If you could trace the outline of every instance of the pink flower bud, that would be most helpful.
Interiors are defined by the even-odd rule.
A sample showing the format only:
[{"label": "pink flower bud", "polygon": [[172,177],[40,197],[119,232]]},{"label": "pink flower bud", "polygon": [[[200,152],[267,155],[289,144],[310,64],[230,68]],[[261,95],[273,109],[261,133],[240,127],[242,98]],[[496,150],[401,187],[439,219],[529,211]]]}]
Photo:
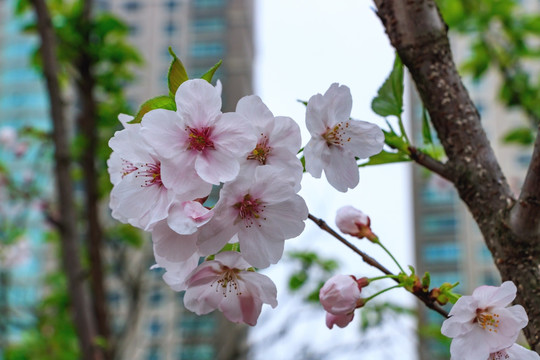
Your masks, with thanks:
[{"label": "pink flower bud", "polygon": [[16,130],[12,127],[9,126],[5,126],[0,129],[0,145],[3,145],[9,148],[13,146],[15,143],[17,139],[17,134]]},{"label": "pink flower bud", "polygon": [[351,313],[343,315],[335,315],[330,313],[326,313],[326,324],[329,329],[332,329],[334,325],[336,325],[341,328],[345,327],[353,320],[354,316],[354,312],[351,312]]},{"label": "pink flower bud", "polygon": [[357,303],[360,298],[361,288],[354,276],[338,274],[329,279],[320,290],[319,298],[322,305],[326,311],[335,315],[343,315],[351,313],[357,307]]},{"label": "pink flower bud", "polygon": [[371,230],[370,225],[370,218],[365,214],[361,211],[351,206],[346,206],[341,208],[337,211],[336,218],[336,224],[340,231],[347,234],[360,238],[360,239],[365,237],[374,242],[377,238]]}]

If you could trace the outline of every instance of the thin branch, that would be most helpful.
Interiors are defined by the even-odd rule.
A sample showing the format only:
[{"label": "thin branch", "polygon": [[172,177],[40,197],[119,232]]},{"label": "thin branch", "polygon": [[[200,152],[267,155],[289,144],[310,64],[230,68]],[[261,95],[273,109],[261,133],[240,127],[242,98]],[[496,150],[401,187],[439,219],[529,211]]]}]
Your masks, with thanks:
[{"label": "thin branch", "polygon": [[409,149],[411,159],[420,165],[448,180],[452,181],[450,174],[445,164],[433,158],[427,154],[423,152],[417,148],[409,145],[408,151]]},{"label": "thin branch", "polygon": [[[340,235],[334,230],[323,220],[312,215],[313,214],[308,214],[308,218],[318,225],[321,229],[327,232],[348,247],[354,252],[360,256],[365,263],[376,268],[382,272],[387,275],[395,275],[387,269],[381,264],[377,261],[359,249]],[[443,316],[443,317],[448,318],[448,313],[438,305],[431,300],[428,293],[414,293],[410,292],[415,296],[421,301],[429,308],[437,312]],[[399,283],[399,279],[392,279],[396,282]]]}]

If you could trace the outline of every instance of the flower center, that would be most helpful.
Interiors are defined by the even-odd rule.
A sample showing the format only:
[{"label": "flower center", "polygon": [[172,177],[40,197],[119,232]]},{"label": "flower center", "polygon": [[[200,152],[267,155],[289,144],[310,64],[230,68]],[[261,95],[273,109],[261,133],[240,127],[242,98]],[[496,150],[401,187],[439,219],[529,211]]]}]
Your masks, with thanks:
[{"label": "flower center", "polygon": [[238,269],[232,269],[228,267],[224,266],[222,269],[222,274],[220,278],[216,281],[218,285],[216,288],[216,293],[221,289],[223,296],[226,297],[228,293],[232,293],[234,289],[235,295],[242,295],[238,288],[238,281],[237,274],[241,271]]},{"label": "flower center", "polygon": [[155,163],[147,163],[141,166],[138,171],[136,177],[142,176],[147,178],[141,186],[142,187],[147,187],[155,185],[161,187],[162,183],[160,169],[160,161]]},{"label": "flower center", "polygon": [[[251,194],[246,194],[243,200],[232,206],[237,209],[239,217],[243,220],[247,228],[251,227],[256,219],[260,219],[265,207],[259,199],[252,199]],[[263,220],[267,220],[264,217]]]},{"label": "flower center", "polygon": [[349,126],[349,122],[344,122],[346,123],[341,122],[335,125],[332,129],[328,128],[322,136],[326,141],[328,146],[333,146],[331,145],[339,146],[343,146],[345,142],[350,142],[351,138],[349,136],[346,140],[344,137],[345,133]]},{"label": "flower center", "polygon": [[122,178],[135,171],[139,169],[132,163],[124,159],[122,159],[122,170],[121,168],[122,174]]},{"label": "flower center", "polygon": [[510,357],[505,350],[502,350],[495,353],[490,354],[490,356],[488,360],[499,360],[510,359]]},{"label": "flower center", "polygon": [[213,142],[211,139],[211,128],[207,127],[199,128],[201,129],[187,127],[186,130],[189,134],[188,135],[188,144],[189,142],[188,150],[193,149],[200,152],[204,151],[206,148],[215,149]]},{"label": "flower center", "polygon": [[489,312],[484,309],[476,309],[476,317],[475,322],[476,320],[481,328],[486,330],[497,333],[499,325],[500,322],[498,314]]},{"label": "flower center", "polygon": [[248,155],[247,159],[250,160],[258,160],[261,165],[265,165],[267,157],[272,149],[272,148],[268,146],[268,138],[266,135],[262,134],[260,135],[262,136],[259,140],[254,150]]}]

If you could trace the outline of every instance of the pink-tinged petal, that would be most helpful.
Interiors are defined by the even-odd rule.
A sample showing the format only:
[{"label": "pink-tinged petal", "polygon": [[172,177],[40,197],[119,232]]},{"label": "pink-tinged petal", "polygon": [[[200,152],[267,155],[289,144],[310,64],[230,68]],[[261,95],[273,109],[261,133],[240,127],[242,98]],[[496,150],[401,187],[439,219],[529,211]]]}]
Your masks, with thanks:
[{"label": "pink-tinged petal", "polygon": [[212,139],[217,150],[221,152],[226,152],[235,156],[242,158],[256,146],[257,141],[257,137],[254,135],[252,126],[245,117],[237,113],[223,113],[213,128]]},{"label": "pink-tinged petal", "polygon": [[326,111],[327,104],[322,94],[316,94],[311,97],[308,102],[306,109],[306,126],[308,130],[313,137],[318,136],[324,133],[330,125],[328,123],[328,119]]},{"label": "pink-tinged petal", "polygon": [[271,241],[259,231],[246,231],[240,230],[238,235],[240,240],[240,246],[244,258],[255,267],[260,268],[266,268],[272,264],[276,264],[281,258],[284,250],[284,241]]},{"label": "pink-tinged petal", "polygon": [[342,121],[348,120],[351,113],[352,107],[352,98],[350,90],[347,86],[333,83],[323,96],[327,102],[328,125],[332,126]]},{"label": "pink-tinged petal", "polygon": [[192,128],[208,127],[213,125],[216,119],[221,114],[221,99],[220,92],[213,86],[205,80],[199,79],[185,81],[178,89],[175,98],[177,106],[177,114],[183,119],[184,124]]},{"label": "pink-tinged petal", "polygon": [[170,208],[167,221],[170,228],[179,234],[192,234],[196,232],[198,228],[207,223],[213,217],[213,212],[203,206],[200,202],[194,201],[186,201],[182,202],[174,202]]},{"label": "pink-tinged petal", "polygon": [[516,326],[521,329],[525,327],[528,323],[528,317],[524,308],[520,305],[516,305],[505,308],[509,313],[511,317],[515,320]]},{"label": "pink-tinged petal", "polygon": [[158,155],[164,158],[171,158],[176,156],[180,152],[184,151],[188,148],[187,139],[187,135],[185,131],[185,126],[177,114],[173,111],[162,109],[158,109],[150,111],[144,115],[141,124],[141,134],[145,141],[153,147]]},{"label": "pink-tinged petal", "polygon": [[364,159],[379,153],[382,151],[384,144],[384,134],[378,125],[367,122],[356,120],[349,120],[349,126],[344,136],[351,140],[343,143],[344,148],[355,156]]},{"label": "pink-tinged petal", "polygon": [[452,338],[469,333],[473,330],[473,328],[478,326],[479,324],[473,323],[472,319],[468,322],[464,322],[454,318],[455,317],[451,317],[445,320],[442,325],[441,329],[441,333],[446,336]]},{"label": "pink-tinged petal", "polygon": [[222,270],[221,268],[221,264],[215,261],[206,261],[201,264],[189,275],[189,279],[187,281],[187,285],[190,287],[204,286],[205,285],[214,283],[219,277]]},{"label": "pink-tinged petal", "polygon": [[319,298],[321,304],[326,311],[335,315],[345,315],[351,313],[356,309],[358,300],[361,298],[361,292],[355,278],[349,275],[337,274],[326,281],[322,288],[320,289]]},{"label": "pink-tinged petal", "polygon": [[211,192],[212,184],[204,181],[199,177],[193,167],[194,163],[186,153],[181,153],[174,159],[164,159],[161,164],[161,178],[164,185],[169,189],[175,193],[178,197],[188,199],[202,198],[206,196]]},{"label": "pink-tinged petal", "polygon": [[488,359],[490,352],[489,348],[483,337],[478,335],[478,333],[472,332],[469,336],[465,336],[454,338],[451,344],[450,349],[451,354],[453,360],[475,360]]},{"label": "pink-tinged petal", "polygon": [[199,258],[198,254],[191,255],[191,257],[184,261],[176,262],[171,263],[167,261],[156,256],[156,260],[157,262],[165,265],[161,267],[163,267],[167,270],[163,276],[164,281],[175,291],[183,291],[187,289],[186,281],[189,275],[193,270],[197,268]]},{"label": "pink-tinged petal", "polygon": [[218,186],[220,182],[225,182],[233,180],[238,174],[240,166],[237,158],[227,153],[215,151],[208,151],[208,153],[203,156],[198,156],[195,162],[195,168],[199,176],[205,181]]},{"label": "pink-tinged petal", "polygon": [[123,176],[123,161],[120,156],[116,152],[112,152],[111,155],[107,161],[107,165],[111,183],[114,185],[116,185],[122,180]]},{"label": "pink-tinged petal", "polygon": [[197,248],[196,244],[197,238],[197,234],[185,235],[181,235],[172,230],[167,223],[167,221],[161,221],[154,226],[152,233],[152,239],[154,243],[154,250],[156,254],[172,262],[177,262],[186,260],[192,256],[197,252]]},{"label": "pink-tinged petal", "polygon": [[488,359],[491,360],[501,360],[505,359],[514,360],[540,360],[540,355],[533,351],[527,349],[517,344],[513,344],[510,348],[506,349],[506,353],[510,357],[508,358],[501,357],[500,359],[495,357]]},{"label": "pink-tinged petal", "polygon": [[516,296],[517,289],[513,282],[509,281],[505,281],[500,287],[492,286],[481,286],[474,290],[472,295],[478,302],[478,307],[483,308],[490,306],[493,307],[504,307],[508,305],[513,301]]},{"label": "pink-tinged petal", "polygon": [[361,211],[351,206],[345,206],[337,210],[335,223],[341,232],[352,235],[356,235],[361,231],[360,227],[369,226],[370,222],[369,217]]},{"label": "pink-tinged petal", "polygon": [[325,141],[321,138],[312,137],[308,143],[305,147],[303,152],[305,159],[305,165],[306,171],[316,178],[320,178],[323,170],[327,165],[330,161],[330,151],[328,146]]},{"label": "pink-tinged petal", "polygon": [[264,303],[268,304],[274,308],[278,305],[277,298],[277,290],[276,286],[272,280],[268,276],[255,272],[247,271],[241,273],[240,278],[247,283],[246,285],[250,293],[257,294],[262,301]]},{"label": "pink-tinged petal", "polygon": [[118,115],[118,119],[124,127],[125,128],[130,126],[132,124],[127,124],[135,118],[133,116],[121,113]]},{"label": "pink-tinged petal", "polygon": [[276,116],[273,125],[273,130],[271,134],[271,141],[274,151],[286,151],[294,154],[295,157],[301,147],[301,133],[298,124],[292,119],[288,117]]},{"label": "pink-tinged petal", "polygon": [[218,219],[214,218],[206,225],[200,229],[198,244],[200,253],[205,256],[217,253],[220,250],[228,243],[238,230],[233,224],[232,221],[227,221],[228,218],[224,219]]},{"label": "pink-tinged petal", "polygon": [[479,307],[478,306],[478,301],[474,297],[470,296],[461,296],[452,308],[449,313],[454,319],[458,319],[460,321],[472,321],[476,316],[476,311]]},{"label": "pink-tinged petal", "polygon": [[184,296],[184,306],[189,310],[199,315],[207,314],[217,309],[223,298],[223,296],[220,289],[216,289],[217,284],[213,286],[206,284],[195,286],[196,287],[188,287]]},{"label": "pink-tinged petal", "polygon": [[232,251],[225,251],[215,255],[215,261],[216,261],[229,268],[246,269],[252,266],[244,259],[240,253]]},{"label": "pink-tinged petal", "polygon": [[328,181],[333,187],[339,191],[344,192],[357,186],[359,181],[359,170],[355,158],[350,153],[342,151],[342,150],[336,147],[330,147],[331,155],[331,159],[325,168],[325,174]]},{"label": "pink-tinged petal", "polygon": [[347,326],[353,320],[354,316],[354,312],[351,312],[353,313],[342,315],[335,315],[330,313],[326,313],[326,326],[330,329],[332,329],[334,325],[336,325],[341,328],[343,328]]},{"label": "pink-tinged petal", "polygon": [[295,237],[301,234],[306,226],[304,222],[308,216],[308,209],[303,198],[296,194],[294,194],[291,199],[276,204],[268,205],[265,210],[265,215],[266,219],[265,223],[261,223],[261,225],[270,230],[278,231],[284,239],[287,239]]},{"label": "pink-tinged petal", "polygon": [[255,95],[252,95],[241,98],[238,102],[236,108],[236,112],[244,116],[248,121],[256,126],[265,126],[269,122],[273,121],[274,117],[272,113],[259,97]]}]

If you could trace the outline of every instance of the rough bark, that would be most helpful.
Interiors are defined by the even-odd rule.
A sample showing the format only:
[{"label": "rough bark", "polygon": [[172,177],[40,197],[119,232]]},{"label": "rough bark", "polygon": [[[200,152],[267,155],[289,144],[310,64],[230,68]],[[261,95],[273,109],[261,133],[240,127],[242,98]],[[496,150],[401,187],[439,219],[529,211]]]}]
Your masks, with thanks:
[{"label": "rough bark", "polygon": [[479,226],[487,245],[504,280],[511,280],[519,287],[516,302],[525,307],[530,319],[524,333],[532,348],[540,353],[540,236],[538,231],[540,179],[540,145],[538,139],[529,172],[519,202],[514,199],[480,122],[480,117],[463,84],[454,64],[447,34],[447,28],[433,0],[375,0],[379,16],[393,45],[412,76],[422,100],[429,113],[435,129],[448,157],[445,170]]},{"label": "rough bark", "polygon": [[103,235],[99,214],[98,174],[96,167],[96,162],[98,146],[97,121],[97,104],[95,96],[95,77],[93,71],[94,60],[89,51],[91,47],[91,30],[92,0],[84,0],[79,25],[83,41],[79,49],[79,56],[76,63],[77,78],[75,84],[81,107],[78,118],[79,132],[84,139],[83,144],[81,163],[83,174],[85,194],[86,234],[86,244],[88,251],[90,266],[89,270],[92,293],[93,306],[96,322],[98,335],[109,344],[110,338],[109,328],[107,320],[107,309],[102,256],[103,242]]},{"label": "rough bark", "polygon": [[37,19],[37,27],[41,42],[41,55],[43,63],[43,72],[46,79],[53,130],[53,139],[55,150],[54,157],[55,161],[56,191],[60,217],[57,221],[61,242],[62,261],[68,284],[68,292],[71,302],[72,316],[77,333],[82,359],[87,360],[99,360],[103,359],[100,349],[95,344],[96,333],[88,296],[85,286],[83,270],[80,260],[80,255],[76,225],[76,216],[73,187],[70,170],[71,165],[70,152],[70,146],[67,134],[60,86],[58,80],[58,65],[56,57],[56,42],[49,12],[44,0],[32,0]]}]

